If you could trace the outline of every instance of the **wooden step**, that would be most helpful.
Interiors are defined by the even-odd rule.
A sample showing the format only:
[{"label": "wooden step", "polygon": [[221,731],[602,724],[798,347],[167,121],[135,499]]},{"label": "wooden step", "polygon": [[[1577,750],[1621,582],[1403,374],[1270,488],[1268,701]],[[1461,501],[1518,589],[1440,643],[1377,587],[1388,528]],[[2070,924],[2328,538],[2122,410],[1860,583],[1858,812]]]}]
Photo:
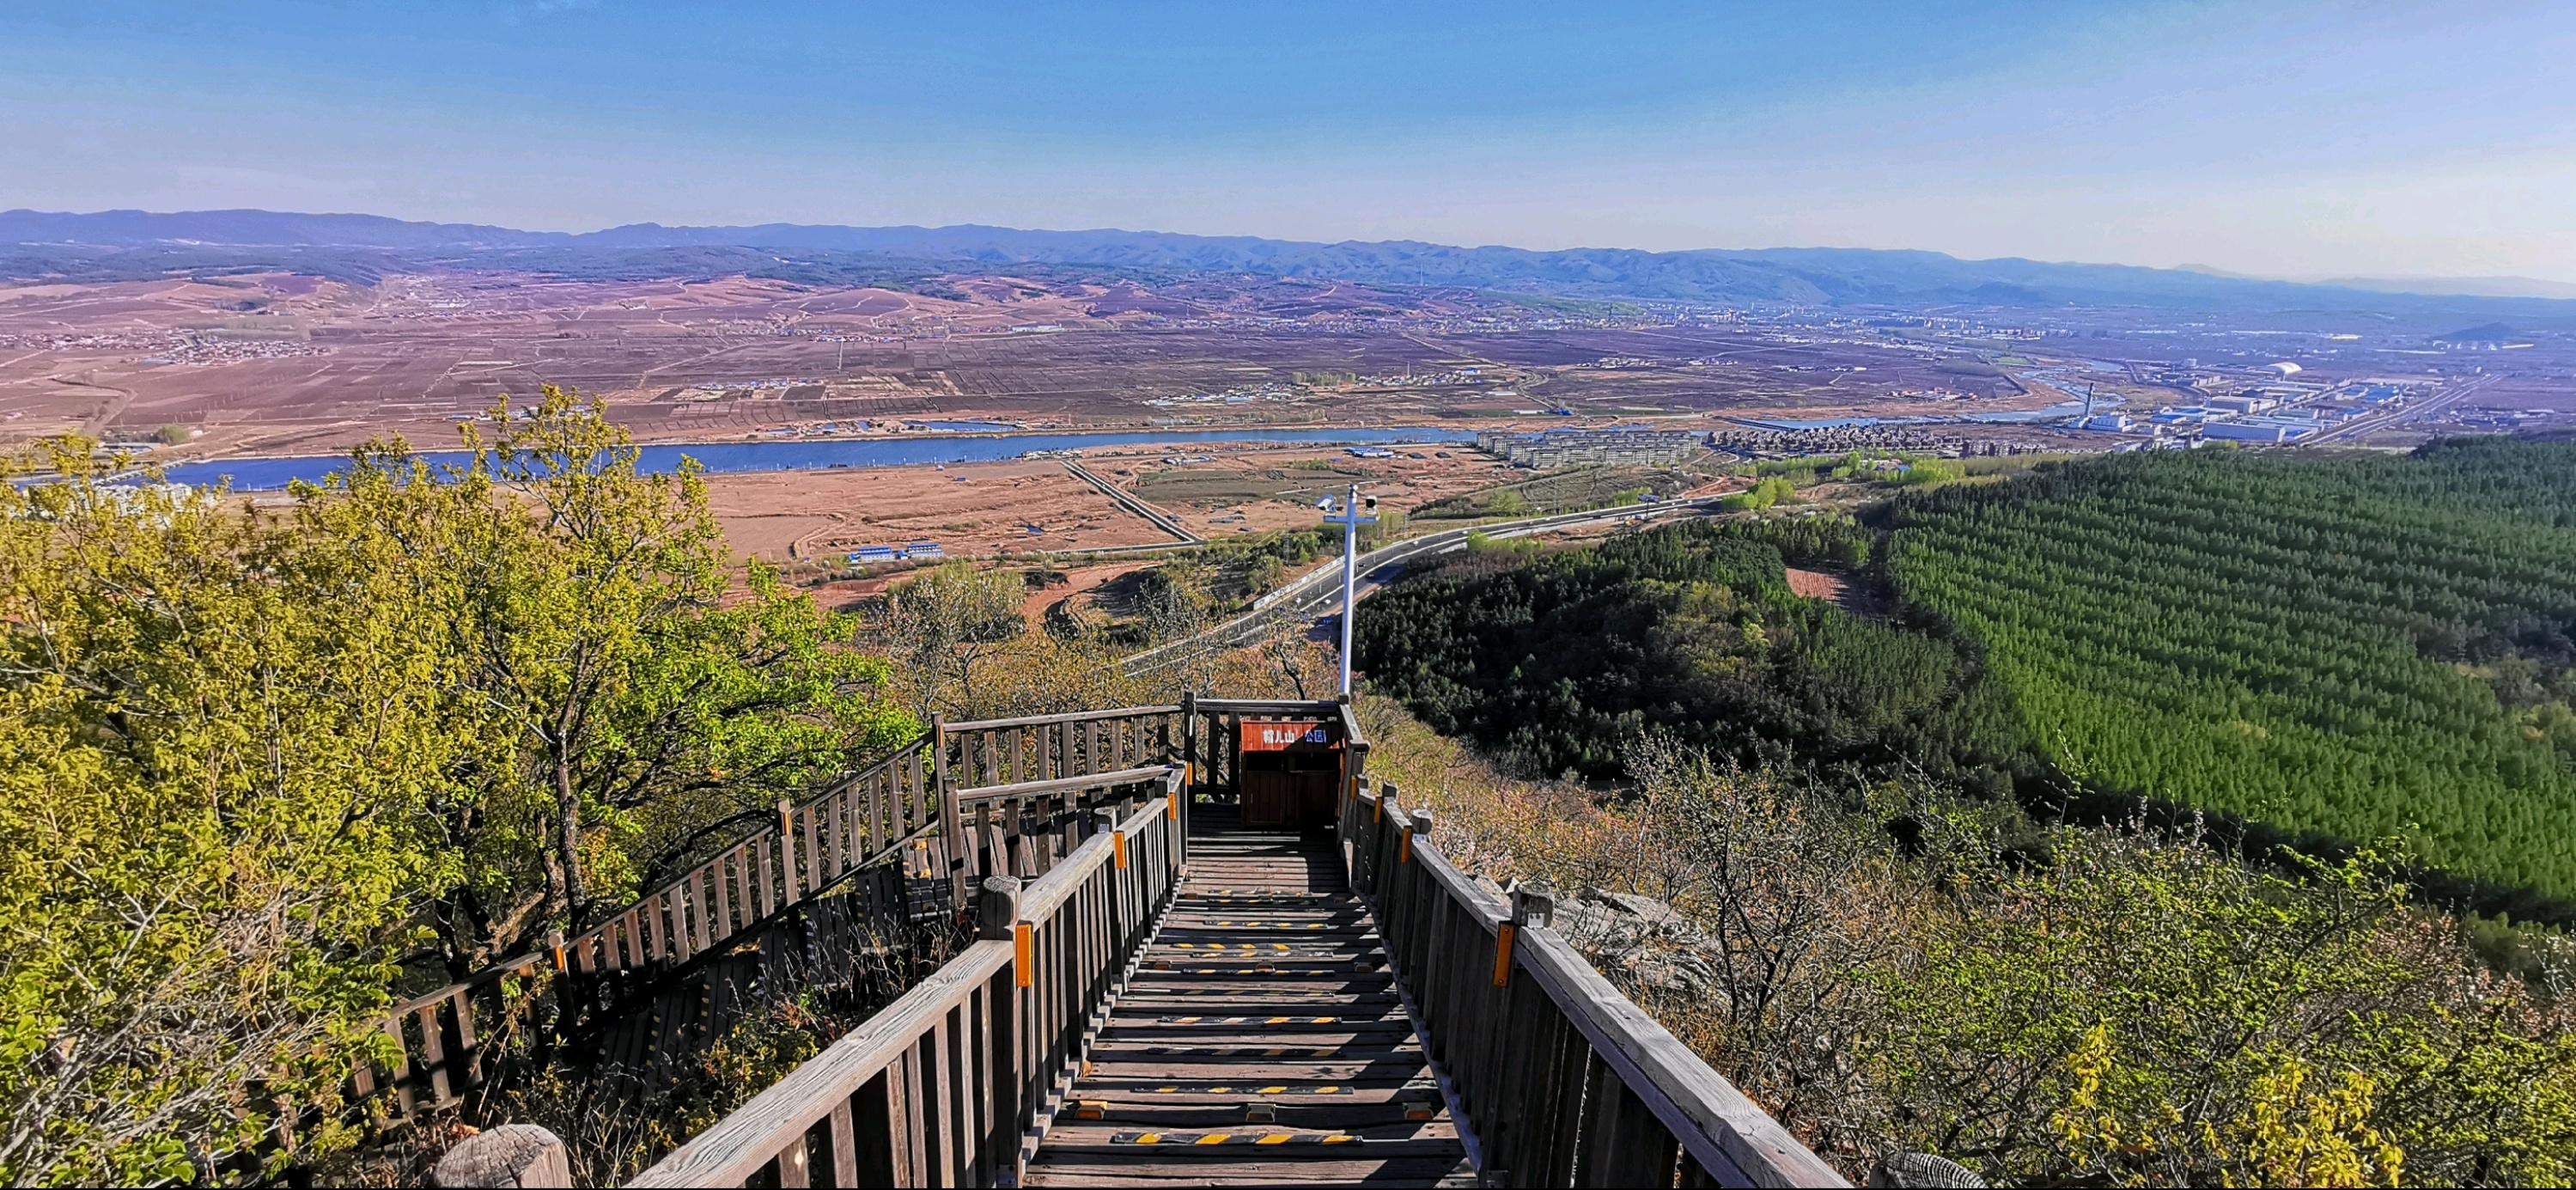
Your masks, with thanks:
[{"label": "wooden step", "polygon": [[1221,832],[1194,823],[1188,871],[1173,906],[1094,1038],[1083,1071],[1044,1130],[1029,1165],[1024,1185],[1473,1185],[1474,1173],[1392,977],[1374,919],[1349,891],[1331,841],[1277,833]]}]

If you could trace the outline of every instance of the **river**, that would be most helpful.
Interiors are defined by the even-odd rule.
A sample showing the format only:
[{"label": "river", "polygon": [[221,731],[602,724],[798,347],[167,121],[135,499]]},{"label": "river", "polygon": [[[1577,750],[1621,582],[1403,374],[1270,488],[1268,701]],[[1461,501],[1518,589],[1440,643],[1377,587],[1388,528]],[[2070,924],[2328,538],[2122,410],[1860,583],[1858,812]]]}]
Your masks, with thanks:
[{"label": "river", "polygon": [[[1009,460],[1031,451],[1056,451],[1108,446],[1245,442],[1333,445],[1404,443],[1449,444],[1473,441],[1473,432],[1430,427],[1176,430],[848,439],[783,439],[642,447],[640,467],[657,474],[677,469],[683,457],[695,459],[710,472],[761,472],[840,467],[863,468]],[[234,491],[280,490],[296,479],[315,481],[346,464],[344,455],[227,459],[173,466],[166,471],[169,482],[211,486],[229,480]],[[425,452],[432,464],[461,465],[470,457],[462,452]]]}]

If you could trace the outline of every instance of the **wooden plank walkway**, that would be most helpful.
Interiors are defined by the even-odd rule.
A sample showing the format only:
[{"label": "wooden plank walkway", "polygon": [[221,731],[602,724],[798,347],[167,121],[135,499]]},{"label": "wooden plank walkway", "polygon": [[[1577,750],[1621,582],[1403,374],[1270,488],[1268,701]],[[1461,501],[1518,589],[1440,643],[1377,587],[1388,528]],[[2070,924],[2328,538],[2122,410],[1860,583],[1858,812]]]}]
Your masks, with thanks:
[{"label": "wooden plank walkway", "polygon": [[1474,1171],[1390,974],[1376,923],[1350,889],[1330,835],[1242,830],[1229,807],[1193,809],[1189,870],[1173,908],[1096,1038],[1088,1061],[1029,1162],[1023,1185],[1475,1185]]}]

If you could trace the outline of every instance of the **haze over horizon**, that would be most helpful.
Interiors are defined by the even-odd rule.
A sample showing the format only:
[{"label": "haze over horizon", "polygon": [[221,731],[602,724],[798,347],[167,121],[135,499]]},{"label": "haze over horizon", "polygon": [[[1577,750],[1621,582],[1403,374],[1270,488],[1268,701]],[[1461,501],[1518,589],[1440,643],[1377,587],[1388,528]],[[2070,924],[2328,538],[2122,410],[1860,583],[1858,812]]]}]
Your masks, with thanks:
[{"label": "haze over horizon", "polygon": [[1926,249],[1958,256],[2198,267],[2291,279],[2517,276],[2576,283],[2576,113],[2556,72],[2576,47],[2576,10],[2525,3],[2459,13],[2415,2],[2246,7],[2169,1],[2038,6],[1829,4],[1789,14],[1752,6],[1609,10],[1311,7],[1285,15],[1181,7],[699,12],[662,4],[476,3],[413,9],[274,1],[213,11],[149,0],[0,16],[19,66],[0,81],[0,207],[327,210],[571,232],[641,222],[1125,228],[1322,241],[1407,239],[1459,245],[1673,249],[1814,246]]}]

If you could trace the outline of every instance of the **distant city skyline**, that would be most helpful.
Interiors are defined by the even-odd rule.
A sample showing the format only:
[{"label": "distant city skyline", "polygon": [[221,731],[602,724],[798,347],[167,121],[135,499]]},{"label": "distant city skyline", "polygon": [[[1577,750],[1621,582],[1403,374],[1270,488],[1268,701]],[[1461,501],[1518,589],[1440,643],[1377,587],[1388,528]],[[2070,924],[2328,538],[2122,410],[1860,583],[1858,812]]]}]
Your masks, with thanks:
[{"label": "distant city skyline", "polygon": [[0,75],[0,207],[344,211],[571,232],[621,224],[958,224],[1556,248],[1866,247],[2218,270],[2289,279],[2517,276],[2576,283],[2576,108],[2563,69],[2576,55],[2576,7],[2552,5],[2105,3],[1630,7],[1313,5],[1282,12],[1171,4],[692,10],[658,3],[328,4],[274,0],[220,7],[111,0],[75,8],[12,4],[0,17],[13,68]]}]

